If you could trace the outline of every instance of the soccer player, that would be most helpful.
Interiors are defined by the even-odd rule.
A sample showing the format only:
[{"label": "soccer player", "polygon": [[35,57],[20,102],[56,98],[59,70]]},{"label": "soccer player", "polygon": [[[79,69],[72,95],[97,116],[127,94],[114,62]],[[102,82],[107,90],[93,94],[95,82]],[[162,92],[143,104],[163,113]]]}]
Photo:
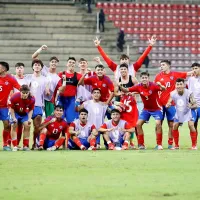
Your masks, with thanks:
[{"label": "soccer player", "polygon": [[44,95],[50,95],[49,88],[49,83],[47,79],[43,76],[42,77],[41,73],[43,66],[43,64],[41,60],[36,59],[32,61],[32,64],[33,74],[28,74],[27,77],[29,81],[30,90],[31,94],[35,97],[35,107],[33,111],[33,115],[32,116],[34,129],[33,136],[33,144],[32,148],[33,150],[36,146],[36,138],[38,137],[39,133],[39,128],[41,124],[42,120],[43,113],[44,99]]},{"label": "soccer player", "polygon": [[188,89],[193,93],[195,101],[196,101],[197,105],[197,115],[196,120],[194,124],[195,127],[197,132],[198,132],[197,125],[198,127],[198,120],[200,117],[200,64],[198,63],[193,63],[191,67],[194,73],[194,76],[188,78],[188,83],[187,81]]},{"label": "soccer player", "polygon": [[186,78],[186,77],[193,74],[193,72],[178,72],[172,71],[170,70],[171,62],[168,60],[162,60],[160,63],[161,72],[160,73],[156,75],[154,82],[159,82],[166,87],[166,90],[160,91],[159,92],[159,103],[163,108],[163,117],[162,122],[164,119],[165,115],[166,115],[168,123],[169,130],[168,133],[168,147],[169,149],[173,149],[173,139],[172,134],[173,120],[175,113],[175,108],[173,104],[168,108],[166,108],[166,105],[168,101],[170,96],[170,92],[171,92],[176,89],[175,88],[176,79],[179,78],[187,79]]},{"label": "soccer player", "polygon": [[111,112],[111,120],[110,120],[106,122],[100,127],[99,131],[103,133],[104,143],[106,147],[106,149],[111,150],[118,149],[127,150],[131,134],[134,130],[125,120],[120,119],[120,111],[116,109],[113,109]]},{"label": "soccer player", "polygon": [[13,147],[13,151],[17,151],[18,150],[17,131],[18,123],[23,124],[23,150],[25,151],[29,150],[29,142],[30,132],[31,120],[35,103],[35,99],[34,97],[30,95],[30,90],[28,86],[29,85],[22,85],[20,89],[20,92],[13,94],[10,100],[10,117],[11,131],[12,143]]},{"label": "soccer player", "polygon": [[138,139],[138,143],[139,149],[145,149],[144,140],[144,134],[143,129],[142,127],[145,122],[149,121],[150,117],[153,116],[156,122],[156,135],[157,145],[155,149],[161,150],[163,149],[162,144],[162,128],[161,121],[163,116],[162,114],[161,107],[158,103],[158,91],[159,91],[166,88],[159,83],[159,82],[156,84],[152,82],[149,81],[149,76],[148,72],[142,72],[140,75],[141,83],[135,86],[129,88],[125,88],[120,85],[120,89],[124,92],[135,92],[140,94],[142,100],[144,105],[144,109],[143,110],[139,116],[139,120],[137,122]]},{"label": "soccer player", "polygon": [[[152,36],[149,40],[149,45],[142,55],[140,57],[135,63],[130,64],[130,61],[128,56],[124,54],[121,55],[120,60],[120,64],[125,63],[128,65],[128,74],[132,76],[135,76],[135,73],[141,68],[142,64],[146,57],[149,53],[151,51],[152,47],[156,42],[156,40],[157,40],[155,36]],[[94,43],[98,50],[101,55],[107,64],[109,68],[113,71],[115,75],[115,80],[116,78],[117,82],[120,76],[120,65],[118,65],[113,61],[109,58],[100,45],[101,40],[99,40],[96,36],[96,40],[94,40]]]},{"label": "soccer player", "polygon": [[17,82],[15,78],[11,75],[7,74],[7,73],[9,70],[9,65],[7,62],[1,61],[0,64],[0,120],[3,121],[3,150],[7,151],[11,151],[10,144],[10,138],[11,140],[10,133],[10,126],[8,118],[8,108],[7,104],[9,97],[10,94],[13,89],[13,88],[20,89],[20,85]]},{"label": "soccer player", "polygon": [[180,78],[179,77],[176,81],[175,87],[176,89],[170,93],[170,97],[166,105],[167,108],[171,106],[172,101],[174,101],[175,105],[176,111],[174,118],[173,131],[173,136],[175,144],[175,149],[179,149],[179,133],[178,129],[180,125],[181,125],[185,122],[188,122],[188,127],[189,127],[192,144],[191,150],[197,150],[197,133],[195,128],[194,123],[196,119],[196,114],[194,109],[198,106],[197,105],[192,92],[189,90],[185,88],[184,79]]},{"label": "soccer player", "polygon": [[74,57],[69,57],[67,63],[67,70],[59,73],[60,78],[62,78],[62,85],[59,89],[60,95],[58,104],[63,106],[64,108],[64,116],[68,123],[70,123],[75,120],[74,119],[78,118],[78,114],[75,110],[75,98],[77,91],[77,86],[81,76],[80,74],[75,72],[75,68],[76,60]]},{"label": "soccer player", "polygon": [[62,118],[64,111],[62,106],[58,105],[56,105],[54,111],[54,115],[50,116],[44,120],[40,127],[41,132],[39,138],[39,150],[43,150],[43,149],[51,151],[53,151],[57,150],[60,146],[64,144],[65,140],[68,142],[68,127],[67,122],[63,119]]},{"label": "soccer player", "polygon": [[70,149],[76,149],[87,150],[85,149],[92,150],[96,150],[96,137],[98,134],[97,130],[94,124],[90,123],[88,120],[88,111],[84,108],[79,111],[79,119],[78,119],[71,123],[69,129],[69,134],[71,135],[71,139],[70,137],[69,141],[68,145]]},{"label": "soccer player", "polygon": [[[46,117],[51,116],[54,110],[54,108],[56,95],[59,87],[61,86],[59,80],[60,82],[60,77],[58,76],[56,71],[59,63],[59,59],[55,56],[54,56],[50,58],[49,63],[49,67],[48,67],[44,65],[42,69],[41,74],[47,78],[49,82],[49,87],[50,95],[46,95],[44,96],[45,110],[44,108]],[[32,59],[38,59],[39,54],[43,51],[48,49],[49,48],[45,45],[43,45],[32,55]]]}]

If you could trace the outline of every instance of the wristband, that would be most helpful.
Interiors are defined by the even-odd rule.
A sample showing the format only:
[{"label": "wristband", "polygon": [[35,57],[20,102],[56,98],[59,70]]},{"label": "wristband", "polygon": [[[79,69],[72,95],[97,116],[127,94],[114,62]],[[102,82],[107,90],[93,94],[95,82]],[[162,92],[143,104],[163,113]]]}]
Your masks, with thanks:
[{"label": "wristband", "polygon": [[75,102],[75,107],[76,107],[80,106],[80,102],[76,101]]}]

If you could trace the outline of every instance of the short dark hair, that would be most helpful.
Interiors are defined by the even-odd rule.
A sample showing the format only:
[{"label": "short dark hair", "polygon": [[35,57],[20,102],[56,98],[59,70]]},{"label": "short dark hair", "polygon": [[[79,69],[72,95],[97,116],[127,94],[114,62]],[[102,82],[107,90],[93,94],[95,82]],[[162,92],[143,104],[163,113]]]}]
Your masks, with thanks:
[{"label": "short dark hair", "polygon": [[200,64],[198,63],[193,63],[191,66],[191,68],[196,67],[200,67]]},{"label": "short dark hair", "polygon": [[54,57],[51,57],[49,61],[51,62],[53,60],[57,60],[55,61],[59,62],[59,60],[56,56],[52,56]]},{"label": "short dark hair", "polygon": [[186,81],[182,78],[179,78],[176,80],[176,83],[184,82],[183,83]]},{"label": "short dark hair", "polygon": [[115,113],[119,113],[120,115],[120,111],[117,109],[112,109],[111,112],[111,114]]},{"label": "short dark hair", "polygon": [[67,61],[72,60],[74,60],[76,63],[76,61],[75,57],[69,57]]},{"label": "short dark hair", "polygon": [[149,77],[150,76],[148,72],[141,72],[140,77],[144,76],[148,76]]},{"label": "short dark hair", "polygon": [[61,105],[56,105],[54,108],[54,110],[57,108],[64,110],[64,107]]},{"label": "short dark hair", "polygon": [[128,69],[128,65],[125,63],[124,63],[120,65],[120,68],[125,67]]},{"label": "short dark hair", "polygon": [[81,59],[80,57],[79,62],[85,61],[88,62],[86,59],[82,58]]},{"label": "short dark hair", "polygon": [[92,93],[97,90],[101,93],[101,89],[99,88],[93,88],[91,93]]},{"label": "short dark hair", "polygon": [[99,64],[95,66],[95,70],[97,68],[103,68],[104,70],[104,66],[101,64]]},{"label": "short dark hair", "polygon": [[34,59],[32,62],[32,68],[35,63],[39,63],[43,69],[44,64],[43,63],[40,59]]},{"label": "short dark hair", "polygon": [[160,63],[166,63],[171,66],[171,61],[167,60],[161,60]]},{"label": "short dark hair", "polygon": [[24,91],[29,92],[30,90],[31,89],[27,86],[29,85],[23,84],[20,88],[20,92]]},{"label": "short dark hair", "polygon": [[129,59],[129,56],[125,54],[123,54],[120,56],[120,60],[125,59]]},{"label": "short dark hair", "polygon": [[79,114],[83,112],[88,114],[88,110],[87,110],[84,108],[80,110],[79,113]]},{"label": "short dark hair", "polygon": [[22,66],[25,67],[24,63],[19,62],[15,64],[15,68],[18,67]]},{"label": "short dark hair", "polygon": [[7,71],[9,71],[9,64],[7,62],[1,61],[0,60],[0,65],[1,65],[6,68]]}]

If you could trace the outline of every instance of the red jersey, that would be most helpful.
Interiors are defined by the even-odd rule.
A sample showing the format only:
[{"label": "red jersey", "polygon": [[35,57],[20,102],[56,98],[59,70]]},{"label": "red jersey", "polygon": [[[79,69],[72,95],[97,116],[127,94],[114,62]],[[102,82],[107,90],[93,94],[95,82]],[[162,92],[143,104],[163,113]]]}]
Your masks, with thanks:
[{"label": "red jersey", "polygon": [[[71,74],[66,72],[64,72],[65,77],[66,75],[66,87],[63,93],[60,93],[60,96],[71,97],[76,96],[77,90],[77,85],[79,81],[82,76],[81,74],[75,72]],[[62,79],[63,73],[63,72],[61,72],[58,74],[61,79]]]},{"label": "red jersey", "polygon": [[104,75],[102,79],[99,79],[98,76],[94,75],[95,76],[92,76],[88,78],[84,79],[84,84],[87,85],[91,85],[93,89],[94,88],[99,88],[101,91],[101,96],[100,101],[105,102],[107,101],[110,95],[110,92],[114,92],[114,86],[111,80],[108,76]]},{"label": "red jersey", "polygon": [[10,93],[13,89],[14,88],[16,88],[18,91],[20,88],[20,86],[17,81],[12,75],[8,74],[4,77],[0,77],[0,108],[7,108],[7,103]]},{"label": "red jersey", "polygon": [[[67,122],[62,119],[60,121],[56,120],[56,121],[51,123],[46,127],[47,131],[47,138],[51,140],[57,140],[60,136],[60,134],[68,135],[68,127]],[[48,122],[53,118],[55,117],[53,116],[49,116],[48,119],[47,117],[43,123],[44,124]]]},{"label": "red jersey", "polygon": [[125,120],[126,121],[133,127],[137,126],[136,125],[136,123],[138,119],[138,112],[137,105],[135,99],[132,95],[123,95],[122,97],[121,95],[120,102],[123,103],[125,105],[125,109],[121,114],[121,119]]},{"label": "red jersey", "polygon": [[34,109],[35,103],[35,98],[32,96],[30,96],[26,99],[22,99],[21,96],[20,92],[13,94],[13,96],[11,97],[9,106],[13,109],[14,109],[15,112],[20,115],[25,115],[30,112],[30,111]]},{"label": "red jersey", "polygon": [[166,90],[160,91],[159,94],[159,101],[160,105],[165,106],[169,100],[170,94],[174,89],[175,91],[175,84],[177,79],[180,78],[186,79],[187,75],[187,72],[171,72],[168,74],[166,74],[162,72],[156,75],[154,82],[159,82],[164,86],[166,87]]},{"label": "red jersey", "polygon": [[141,83],[135,86],[129,88],[127,89],[131,92],[136,92],[140,94],[142,100],[144,105],[144,109],[150,111],[161,110],[161,107],[158,102],[158,91],[160,91],[160,87],[154,83],[153,82],[149,82],[149,85],[146,87],[143,85]]}]

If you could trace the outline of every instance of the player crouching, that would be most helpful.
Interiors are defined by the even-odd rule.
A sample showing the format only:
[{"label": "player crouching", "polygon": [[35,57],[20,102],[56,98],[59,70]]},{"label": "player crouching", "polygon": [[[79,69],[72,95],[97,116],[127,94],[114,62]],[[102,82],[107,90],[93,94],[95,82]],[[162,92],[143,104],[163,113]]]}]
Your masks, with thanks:
[{"label": "player crouching", "polygon": [[37,150],[42,150],[44,149],[49,151],[53,151],[57,150],[60,146],[64,144],[65,140],[68,141],[68,126],[66,121],[62,119],[62,118],[64,111],[62,106],[58,105],[56,107],[55,105],[54,115],[47,118],[45,120],[41,125],[39,129],[41,130],[41,132],[39,138],[39,149]]},{"label": "player crouching", "polygon": [[96,138],[98,134],[98,132],[96,129],[95,125],[89,123],[87,119],[88,117],[88,111],[84,108],[79,111],[79,119],[78,119],[71,123],[69,129],[69,133],[71,136],[69,140],[68,145],[69,149],[76,150],[80,149],[83,150],[87,150],[85,149],[92,150],[96,150]]},{"label": "player crouching", "polygon": [[11,97],[10,102],[10,117],[11,131],[12,143],[13,147],[13,151],[17,151],[18,150],[17,143],[18,145],[17,138],[17,129],[18,123],[22,123],[24,127],[23,132],[23,150],[25,151],[29,150],[29,141],[30,133],[31,119],[35,103],[35,99],[34,97],[30,95],[30,90],[28,86],[26,85],[22,85],[20,89],[20,92],[16,93]]},{"label": "player crouching", "polygon": [[99,130],[99,132],[101,132],[103,133],[104,143],[106,147],[106,149],[111,150],[128,150],[128,146],[131,134],[134,130],[126,121],[120,119],[120,111],[116,109],[113,109],[111,112],[111,120],[108,121],[103,124]]},{"label": "player crouching", "polygon": [[195,128],[194,123],[196,119],[196,114],[195,109],[197,108],[197,104],[195,100],[194,99],[193,93],[189,90],[185,88],[184,79],[180,78],[179,77],[176,81],[175,90],[170,93],[170,97],[166,106],[166,107],[170,107],[172,103],[172,101],[174,101],[176,110],[173,126],[173,136],[175,144],[175,149],[179,149],[179,133],[178,129],[180,125],[181,125],[185,122],[188,122],[188,126],[190,130],[190,133],[192,144],[191,150],[197,150],[197,133]]}]

